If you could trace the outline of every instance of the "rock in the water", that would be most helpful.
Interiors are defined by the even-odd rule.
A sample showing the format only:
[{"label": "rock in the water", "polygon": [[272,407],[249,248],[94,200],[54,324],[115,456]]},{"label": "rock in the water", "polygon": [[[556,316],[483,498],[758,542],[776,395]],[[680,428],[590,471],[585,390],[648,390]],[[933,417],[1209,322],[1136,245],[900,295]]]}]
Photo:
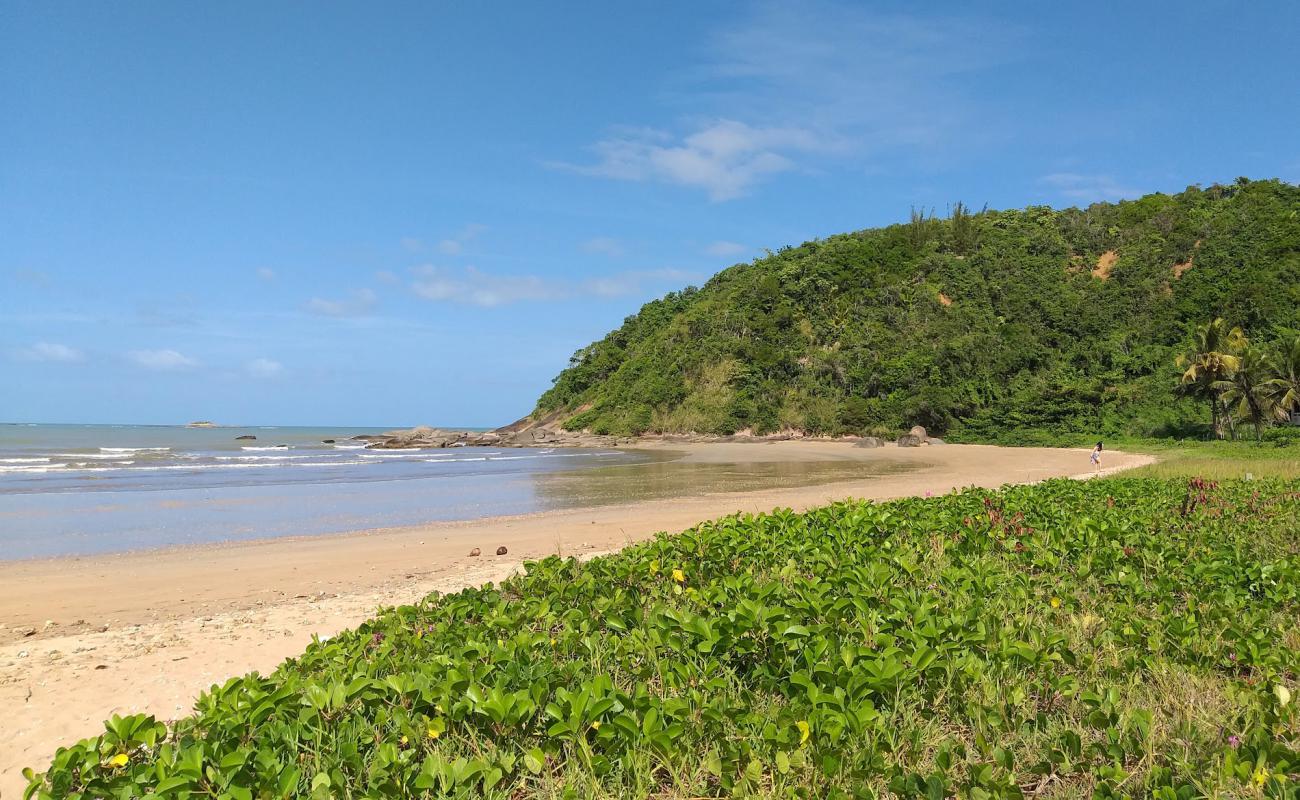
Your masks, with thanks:
[{"label": "rock in the water", "polygon": [[506,546],[499,546],[496,551],[497,556],[506,555],[508,551]]},{"label": "rock in the water", "polygon": [[916,437],[923,442],[929,438],[927,431],[923,426],[917,425],[910,429],[909,434]]},{"label": "rock in the water", "polygon": [[327,444],[334,444],[336,440],[332,439],[325,439],[321,442]]},{"label": "rock in the water", "polygon": [[876,437],[869,436],[860,438],[854,445],[855,447],[870,448],[878,448],[883,446],[884,442]]},{"label": "rock in the water", "polygon": [[235,437],[235,441],[248,441],[255,440],[258,438],[254,435],[242,435]]},{"label": "rock in the water", "polygon": [[481,555],[481,551],[479,547],[475,547],[468,553],[469,557],[477,557]]},{"label": "rock in the water", "polygon": [[903,435],[898,438],[896,443],[898,447],[920,447],[924,440],[913,434],[909,433]]}]

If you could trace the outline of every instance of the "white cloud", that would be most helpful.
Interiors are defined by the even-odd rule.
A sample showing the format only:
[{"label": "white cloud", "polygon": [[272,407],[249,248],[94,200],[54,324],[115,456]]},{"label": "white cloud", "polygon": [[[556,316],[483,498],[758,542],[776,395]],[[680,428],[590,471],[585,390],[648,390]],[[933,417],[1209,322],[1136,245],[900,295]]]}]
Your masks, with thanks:
[{"label": "white cloud", "polygon": [[739,255],[750,251],[751,248],[739,243],[723,240],[719,240],[709,244],[704,248],[704,252],[710,256],[727,257]]},{"label": "white cloud", "polygon": [[1141,190],[1124,185],[1109,175],[1060,172],[1042,176],[1041,181],[1054,189],[1062,196],[1076,201],[1089,202],[1125,199],[1139,197],[1145,193]]},{"label": "white cloud", "polygon": [[375,274],[376,279],[383,283],[391,285],[399,283],[400,279],[398,275],[390,270],[378,270]]},{"label": "white cloud", "polygon": [[472,223],[467,225],[454,235],[439,241],[437,247],[440,252],[446,255],[458,255],[463,251],[465,246],[471,242],[488,229],[486,225]]},{"label": "white cloud", "polygon": [[57,362],[68,363],[82,361],[85,355],[80,351],[64,344],[45,342],[37,342],[29,347],[17,349],[14,354],[19,360],[37,362]]},{"label": "white cloud", "polygon": [[614,258],[622,257],[626,252],[625,246],[620,240],[610,237],[595,237],[581,243],[579,247],[582,251],[587,253],[604,255]]},{"label": "white cloud", "polygon": [[458,269],[426,265],[413,270],[412,292],[426,300],[487,307],[502,306],[520,302],[564,300],[587,296],[612,297],[636,293],[649,283],[684,283],[698,278],[696,274],[674,269],[661,269],[630,271],[575,282],[556,280],[534,275],[491,275],[473,267]]},{"label": "white cloud", "polygon": [[706,43],[704,61],[672,75],[663,92],[685,115],[669,131],[626,128],[595,142],[593,163],[552,162],[553,166],[592,176],[628,181],[661,182],[703,189],[716,202],[743,196],[776,175],[850,163],[856,168],[902,157],[931,162],[970,152],[979,143],[999,136],[1007,110],[974,100],[989,68],[1018,57],[1026,48],[1016,46],[1026,33],[1014,25],[955,14],[915,16],[878,11],[872,4],[835,4],[813,1],[805,3],[758,2],[736,22],[714,33]]},{"label": "white cloud", "polygon": [[127,357],[138,366],[148,369],[157,370],[176,370],[192,368],[198,365],[197,361],[171,349],[161,349],[157,350],[138,350],[128,352]]},{"label": "white cloud", "polygon": [[633,294],[641,290],[645,283],[666,282],[685,284],[700,278],[697,274],[677,269],[667,269],[629,271],[616,274],[611,276],[592,279],[582,283],[579,288],[582,293],[606,297],[614,297]]},{"label": "white cloud", "polygon": [[265,378],[269,378],[277,376],[282,372],[283,368],[279,362],[265,358],[257,358],[248,362],[245,366],[247,373],[254,377]]},{"label": "white cloud", "polygon": [[267,282],[275,280],[276,276],[276,272],[270,268],[262,267],[257,270],[257,277],[262,281]]},{"label": "white cloud", "polygon": [[641,131],[600,141],[593,148],[598,157],[596,164],[584,165],[557,163],[553,166],[593,176],[632,181],[655,181],[704,189],[714,201],[729,200],[746,194],[754,184],[766,176],[792,169],[796,165],[786,154],[819,150],[830,146],[811,131],[797,128],[758,128],[730,119],[719,119],[677,141],[661,131]]},{"label": "white cloud", "polygon": [[318,297],[311,298],[307,304],[307,310],[312,313],[327,316],[341,317],[360,316],[367,314],[376,304],[378,298],[374,291],[368,288],[363,288],[352,291],[349,297],[341,299],[330,299]]},{"label": "white cloud", "polygon": [[427,300],[452,302],[487,307],[492,307],[527,300],[552,300],[564,296],[565,291],[559,283],[536,276],[493,276],[472,267],[457,270],[426,265],[414,270],[415,278],[411,287],[417,295]]}]

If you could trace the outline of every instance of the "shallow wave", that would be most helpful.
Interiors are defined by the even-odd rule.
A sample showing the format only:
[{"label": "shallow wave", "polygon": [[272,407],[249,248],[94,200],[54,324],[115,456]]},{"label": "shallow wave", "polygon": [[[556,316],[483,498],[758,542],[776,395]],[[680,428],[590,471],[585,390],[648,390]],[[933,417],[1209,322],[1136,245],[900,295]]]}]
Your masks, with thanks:
[{"label": "shallow wave", "polygon": [[413,452],[404,452],[396,451],[369,453],[361,454],[360,458],[373,459],[396,458],[419,458],[428,454],[418,450]]},{"label": "shallow wave", "polygon": [[261,451],[284,450],[292,449],[287,445],[277,445],[275,446],[245,446],[241,447],[241,450],[248,451]]},{"label": "shallow wave", "polygon": [[364,449],[368,447],[368,445],[364,444],[346,445],[336,444],[333,445],[334,449],[343,450],[351,450]]},{"label": "shallow wave", "polygon": [[50,457],[14,457],[12,458],[0,458],[0,463],[12,463],[16,464],[23,463],[47,463],[51,460]]},{"label": "shallow wave", "polygon": [[231,456],[213,456],[214,459],[223,461],[232,460],[244,461],[247,460],[279,460],[306,459],[316,457],[310,454],[296,454],[294,455],[253,455]]},{"label": "shallow wave", "polygon": [[124,453],[133,452],[156,451],[170,451],[171,447],[148,447],[126,448],[117,448],[99,447],[101,453]]},{"label": "shallow wave", "polygon": [[77,460],[90,459],[106,461],[121,459],[132,454],[124,451],[100,453],[60,453],[52,454],[56,457]]}]

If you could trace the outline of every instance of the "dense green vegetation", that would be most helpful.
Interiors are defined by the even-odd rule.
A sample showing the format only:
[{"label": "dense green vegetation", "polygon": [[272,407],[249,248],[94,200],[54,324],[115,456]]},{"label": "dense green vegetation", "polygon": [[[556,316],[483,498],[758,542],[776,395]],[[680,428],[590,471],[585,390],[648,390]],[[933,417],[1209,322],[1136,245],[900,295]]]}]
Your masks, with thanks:
[{"label": "dense green vegetation", "polygon": [[271,675],[236,678],[200,698],[194,715],[167,726],[146,717],[114,718],[104,735],[63,750],[28,792],[43,797],[432,797],[455,798],[948,797],[1300,798],[1300,720],[1293,697],[1300,671],[1300,481],[1242,481],[1229,484],[1125,478],[1080,483],[1065,481],[880,504],[844,503],[812,511],[726,518],[585,563],[554,558],[529,565],[525,576],[387,611],[357,630],[314,645]]},{"label": "dense green vegetation", "polygon": [[787,428],[819,433],[891,431],[919,423],[938,433],[970,440],[1087,432],[1094,435],[1177,436],[1206,434],[1211,420],[1204,398],[1174,395],[1184,370],[1175,359],[1195,346],[1195,328],[1218,316],[1266,350],[1300,330],[1300,188],[1281,181],[1245,181],[1082,208],[970,212],[958,203],[945,220],[917,212],[908,223],[809,242],[721,272],[704,284],[650,303],[602,340],[580,350],[538,402],[537,415],[557,414],[568,428],[624,434],[648,431],[765,432]]},{"label": "dense green vegetation", "polygon": [[1240,328],[1230,326],[1221,318],[1217,318],[1195,331],[1192,349],[1177,359],[1178,365],[1185,368],[1180,380],[1180,393],[1209,402],[1212,429],[1217,439],[1225,438],[1225,426],[1236,440],[1238,422],[1248,423],[1254,428],[1256,441],[1261,441],[1266,429],[1300,414],[1300,336],[1279,342],[1273,349],[1253,345]]}]

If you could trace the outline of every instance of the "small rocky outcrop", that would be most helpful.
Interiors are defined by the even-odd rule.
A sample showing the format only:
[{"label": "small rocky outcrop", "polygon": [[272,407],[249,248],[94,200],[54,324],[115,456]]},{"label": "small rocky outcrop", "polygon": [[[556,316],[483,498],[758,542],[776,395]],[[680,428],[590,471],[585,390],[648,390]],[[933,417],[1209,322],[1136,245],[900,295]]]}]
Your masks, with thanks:
[{"label": "small rocky outcrop", "polygon": [[920,447],[924,442],[921,438],[913,434],[909,433],[901,436],[897,439],[896,444],[899,447]]},{"label": "small rocky outcrop", "polygon": [[878,448],[884,446],[884,442],[879,438],[872,436],[866,436],[858,440],[854,445],[855,447],[868,448]]},{"label": "small rocky outcrop", "polygon": [[909,430],[909,434],[918,438],[923,442],[927,441],[929,437],[925,427],[919,425],[915,425]]},{"label": "small rocky outcrop", "polygon": [[258,438],[254,435],[242,435],[235,437],[235,441],[253,441]]}]

